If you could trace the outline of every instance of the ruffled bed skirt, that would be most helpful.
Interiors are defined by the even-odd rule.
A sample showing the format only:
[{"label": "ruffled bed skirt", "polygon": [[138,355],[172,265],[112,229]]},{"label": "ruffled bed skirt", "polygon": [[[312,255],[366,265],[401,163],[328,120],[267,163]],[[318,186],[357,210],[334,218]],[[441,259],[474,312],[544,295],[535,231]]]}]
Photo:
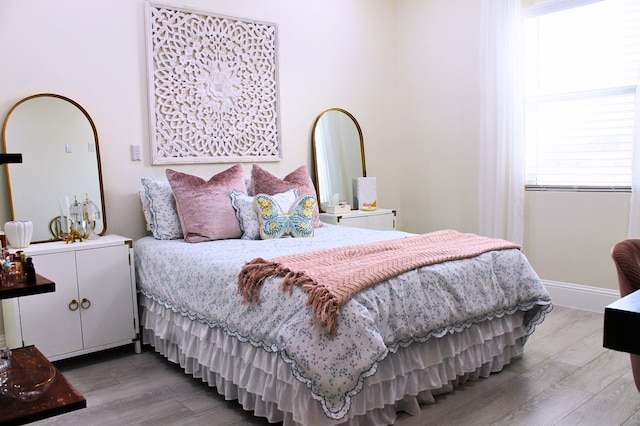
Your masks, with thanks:
[{"label": "ruffled bed skirt", "polygon": [[143,342],[152,346],[169,360],[180,365],[186,372],[216,388],[228,400],[238,400],[245,410],[253,411],[256,416],[265,417],[271,422],[281,422],[285,425],[380,425],[393,424],[399,411],[415,414],[420,413],[420,404],[434,403],[434,396],[451,391],[468,380],[476,380],[501,370],[511,359],[522,355],[526,332],[523,326],[523,312],[472,325],[461,332],[431,339],[424,343],[415,342],[391,354],[379,363],[376,374],[365,379],[363,389],[352,398],[349,415],[334,421],[323,411],[321,403],[309,391],[306,386],[295,379],[288,364],[276,352],[269,352],[240,338],[228,335],[225,331],[190,319],[141,295],[141,322],[143,329]]}]

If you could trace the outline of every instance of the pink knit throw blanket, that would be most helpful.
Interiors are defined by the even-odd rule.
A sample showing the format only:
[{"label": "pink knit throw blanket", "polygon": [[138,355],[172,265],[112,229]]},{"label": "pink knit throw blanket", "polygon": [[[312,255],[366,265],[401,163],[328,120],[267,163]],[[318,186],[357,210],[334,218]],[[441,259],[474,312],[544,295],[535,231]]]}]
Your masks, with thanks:
[{"label": "pink knit throw blanket", "polygon": [[442,262],[473,257],[489,251],[521,248],[516,244],[503,240],[449,230],[444,230],[431,233],[386,241],[355,245],[307,253],[279,257],[269,260],[257,258],[245,263],[239,275],[239,291],[245,302],[259,303],[260,289],[268,276],[283,276],[282,289],[292,291],[294,285],[298,285],[308,292],[308,303],[327,331],[334,335],[337,333],[337,319],[340,313],[340,308],[355,293],[374,284],[419,267]]}]

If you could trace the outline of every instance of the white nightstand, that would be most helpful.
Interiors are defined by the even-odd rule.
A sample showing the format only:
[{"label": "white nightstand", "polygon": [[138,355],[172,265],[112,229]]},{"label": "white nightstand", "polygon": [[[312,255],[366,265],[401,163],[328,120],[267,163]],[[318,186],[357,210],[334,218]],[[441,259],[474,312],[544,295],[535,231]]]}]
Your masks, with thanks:
[{"label": "white nightstand", "polygon": [[140,352],[139,326],[135,277],[133,263],[133,240],[115,235],[106,235],[97,239],[66,244],[62,241],[33,244],[24,249],[26,255],[33,258],[36,271],[55,282],[55,292],[3,300],[2,305],[7,345],[12,348],[34,345],[50,360],[57,360],[122,345],[134,343],[135,352]]},{"label": "white nightstand", "polygon": [[320,213],[320,220],[326,223],[343,226],[363,228],[379,230],[396,230],[396,210],[388,209],[377,209],[372,211],[354,210],[347,213],[332,214],[330,213]]}]

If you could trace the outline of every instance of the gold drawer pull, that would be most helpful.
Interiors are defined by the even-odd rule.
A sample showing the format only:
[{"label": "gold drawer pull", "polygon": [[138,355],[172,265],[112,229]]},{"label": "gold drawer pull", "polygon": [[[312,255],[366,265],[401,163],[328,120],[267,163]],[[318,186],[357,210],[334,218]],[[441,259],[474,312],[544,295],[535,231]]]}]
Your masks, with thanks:
[{"label": "gold drawer pull", "polygon": [[83,298],[80,305],[81,307],[82,308],[86,310],[86,309],[90,308],[91,304],[90,300],[86,299],[88,298]]},{"label": "gold drawer pull", "polygon": [[68,305],[69,310],[74,311],[75,311],[79,308],[79,304],[74,298]]}]

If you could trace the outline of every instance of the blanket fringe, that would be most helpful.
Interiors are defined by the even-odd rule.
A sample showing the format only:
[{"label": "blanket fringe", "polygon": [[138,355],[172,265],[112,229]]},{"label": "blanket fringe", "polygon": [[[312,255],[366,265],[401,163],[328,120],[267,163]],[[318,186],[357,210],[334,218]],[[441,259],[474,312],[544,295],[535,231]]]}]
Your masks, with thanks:
[{"label": "blanket fringe", "polygon": [[239,275],[238,280],[239,285],[238,290],[243,299],[243,303],[259,303],[261,289],[266,278],[270,276],[279,276],[283,277],[281,288],[283,292],[288,290],[291,295],[295,286],[301,286],[308,294],[307,303],[326,330],[335,336],[337,332],[337,320],[340,313],[339,304],[336,296],[326,287],[317,283],[305,273],[293,271],[276,262],[268,261],[262,258],[255,258],[245,264]]},{"label": "blanket fringe", "polygon": [[243,303],[259,303],[260,291],[265,279],[269,276],[277,274],[281,268],[278,263],[269,261],[262,258],[257,258],[245,263],[238,277],[238,292],[242,295]]},{"label": "blanket fringe", "polygon": [[281,268],[280,275],[284,277],[281,286],[282,291],[288,290],[291,295],[294,286],[301,286],[308,294],[307,303],[320,321],[321,325],[334,336],[337,334],[337,319],[340,312],[338,299],[328,288],[320,284],[303,272],[298,272],[292,271],[286,268]]},{"label": "blanket fringe", "polygon": [[309,294],[307,304],[313,311],[323,326],[331,335],[335,336],[337,333],[337,321],[340,314],[339,303],[337,297],[326,287],[322,285],[316,285],[312,280],[310,285],[303,285],[303,287]]}]

